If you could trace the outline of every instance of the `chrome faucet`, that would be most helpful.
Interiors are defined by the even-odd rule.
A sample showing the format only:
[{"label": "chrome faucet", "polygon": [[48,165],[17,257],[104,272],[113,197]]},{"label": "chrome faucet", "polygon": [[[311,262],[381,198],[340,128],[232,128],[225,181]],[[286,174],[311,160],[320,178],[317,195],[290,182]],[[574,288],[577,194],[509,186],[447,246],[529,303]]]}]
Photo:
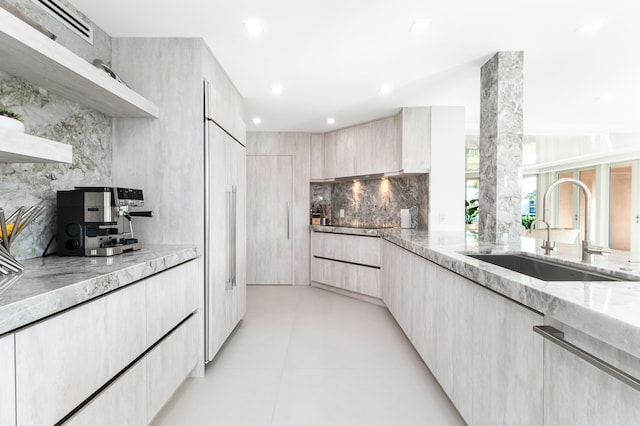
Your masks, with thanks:
[{"label": "chrome faucet", "polygon": [[[589,238],[590,234],[590,228],[589,215],[591,208],[592,197],[589,188],[582,181],[571,178],[561,178],[551,184],[545,192],[543,199],[543,217],[542,221],[547,224],[548,234],[548,239],[550,234],[549,227],[549,223],[547,218],[548,210],[548,204],[550,193],[558,186],[563,183],[572,183],[579,187],[583,192],[585,199],[585,210],[584,214],[585,222],[585,232],[581,244],[582,262],[590,262],[591,258],[590,254],[600,254],[600,255],[611,252],[609,248],[601,246],[597,246],[591,243]],[[546,250],[545,254],[549,254],[549,250]],[[544,244],[542,248],[545,248]],[[546,243],[549,244],[548,240]]]},{"label": "chrome faucet", "polygon": [[555,245],[550,239],[550,224],[546,221],[542,219],[535,219],[530,225],[530,230],[534,230],[535,229],[534,225],[538,222],[543,222],[546,226],[547,232],[547,236],[546,240],[543,240],[543,245],[540,247],[545,250],[545,254],[548,255],[552,252],[551,251],[555,249]]}]

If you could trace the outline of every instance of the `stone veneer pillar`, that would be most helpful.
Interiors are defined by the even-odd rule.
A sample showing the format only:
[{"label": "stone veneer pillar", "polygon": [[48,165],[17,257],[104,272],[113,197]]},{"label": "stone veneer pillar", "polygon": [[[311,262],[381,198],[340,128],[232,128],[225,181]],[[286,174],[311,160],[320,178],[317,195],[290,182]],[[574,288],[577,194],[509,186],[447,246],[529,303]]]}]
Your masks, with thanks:
[{"label": "stone veneer pillar", "polygon": [[498,242],[517,239],[521,234],[522,160],[523,122],[523,52],[498,52],[481,67],[480,134],[480,159],[479,228],[480,240],[488,242]]}]

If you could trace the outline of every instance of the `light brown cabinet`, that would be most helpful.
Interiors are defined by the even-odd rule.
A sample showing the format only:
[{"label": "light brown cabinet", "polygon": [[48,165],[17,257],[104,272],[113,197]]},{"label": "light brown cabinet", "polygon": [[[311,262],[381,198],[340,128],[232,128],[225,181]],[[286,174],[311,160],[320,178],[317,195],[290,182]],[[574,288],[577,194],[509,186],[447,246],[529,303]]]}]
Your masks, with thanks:
[{"label": "light brown cabinet", "polygon": [[542,425],[542,340],[531,331],[533,326],[542,322],[543,316],[392,243],[383,241],[382,299],[424,361],[467,423],[475,425],[512,424]]},{"label": "light brown cabinet", "polygon": [[0,425],[15,425],[16,418],[15,413],[15,369],[14,346],[14,334],[9,334],[0,338]]},{"label": "light brown cabinet", "polygon": [[[2,374],[2,386],[9,382],[6,377],[15,377],[15,397],[0,387],[1,424],[32,425],[55,424],[80,407],[70,420],[70,424],[147,424],[199,361],[202,355],[200,317],[198,313],[200,282],[196,278],[199,268],[194,260],[129,285],[37,323],[15,333],[15,368],[4,355],[9,352],[13,355],[13,335],[0,339],[0,368],[10,368],[6,375]],[[11,424],[11,411],[3,408],[7,403],[16,408],[15,422]]]},{"label": "light brown cabinet", "polygon": [[311,281],[339,288],[353,292],[377,298],[382,298],[380,283],[381,251],[381,239],[377,237],[360,236],[317,232],[313,232],[311,242]]},{"label": "light brown cabinet", "polygon": [[391,175],[428,173],[430,164],[430,146],[432,134],[430,134],[431,108],[423,107],[404,108],[397,115],[319,135],[312,135],[311,180],[329,180],[339,178],[363,176],[385,173]]}]

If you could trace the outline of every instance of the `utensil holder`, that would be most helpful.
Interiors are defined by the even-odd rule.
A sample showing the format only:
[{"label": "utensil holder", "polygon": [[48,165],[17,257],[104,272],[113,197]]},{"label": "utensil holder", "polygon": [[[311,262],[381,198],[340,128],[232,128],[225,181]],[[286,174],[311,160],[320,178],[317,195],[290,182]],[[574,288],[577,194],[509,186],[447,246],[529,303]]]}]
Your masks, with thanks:
[{"label": "utensil holder", "polygon": [[5,218],[4,210],[0,208],[0,274],[6,275],[22,271],[25,267],[14,258],[10,251],[11,246],[16,239],[23,230],[38,217],[43,213],[45,207],[33,206],[27,208],[22,206],[7,218]]}]

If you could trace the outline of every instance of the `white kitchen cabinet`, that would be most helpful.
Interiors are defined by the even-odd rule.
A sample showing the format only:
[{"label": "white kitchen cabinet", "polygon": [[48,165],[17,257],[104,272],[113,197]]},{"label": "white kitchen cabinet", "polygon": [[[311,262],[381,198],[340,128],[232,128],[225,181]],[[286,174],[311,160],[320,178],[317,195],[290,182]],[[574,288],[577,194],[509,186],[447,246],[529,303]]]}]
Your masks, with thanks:
[{"label": "white kitchen cabinet", "polygon": [[342,177],[355,176],[357,173],[357,160],[359,155],[358,148],[358,127],[350,127],[336,131],[336,160],[335,177]]},{"label": "white kitchen cabinet", "polygon": [[[146,409],[148,423],[152,420],[181,384],[196,365],[200,356],[198,349],[198,325],[196,316],[191,316],[146,355],[147,379],[147,400]],[[169,365],[173,368],[165,368]]]},{"label": "white kitchen cabinet", "polygon": [[355,155],[349,154],[355,158],[356,166],[355,175],[367,175],[376,173],[376,170],[382,170],[379,157],[379,147],[375,144],[373,123],[369,122],[358,126],[354,128],[355,132]]},{"label": "white kitchen cabinet", "polygon": [[198,309],[199,303],[199,294],[202,290],[198,275],[199,269],[196,261],[190,261],[152,276],[146,279],[146,316],[147,320],[146,335],[146,345],[151,346],[185,318]]},{"label": "white kitchen cabinet", "polygon": [[339,261],[335,261],[316,257],[312,257],[312,280],[316,282],[372,297],[380,298],[381,294],[379,280],[379,268],[351,264]]},{"label": "white kitchen cabinet", "polygon": [[357,133],[357,138],[355,155],[356,159],[356,175],[360,176],[390,172],[400,170],[400,144],[398,124],[399,120],[398,116],[385,118],[360,125],[355,128]]},{"label": "white kitchen cabinet", "polygon": [[310,180],[325,180],[325,169],[324,165],[325,159],[325,146],[323,134],[312,134],[310,141],[310,163],[311,167],[310,172]]},{"label": "white kitchen cabinet", "polygon": [[[494,425],[498,424],[521,425],[543,425],[543,338],[534,332],[532,327],[543,323],[543,316],[485,288],[477,287],[474,300],[472,328],[473,340],[473,425]],[[568,423],[546,423],[550,424],[570,424]]]},{"label": "white kitchen cabinet", "polygon": [[144,282],[126,287],[15,333],[17,425],[31,425],[54,424],[119,372],[145,350],[146,319],[145,306],[145,287]]},{"label": "white kitchen cabinet", "polygon": [[361,236],[333,233],[313,232],[312,245],[311,249],[314,256],[322,257],[335,260],[379,267],[381,266],[381,259],[382,243],[380,237]]},{"label": "white kitchen cabinet", "polygon": [[435,357],[435,365],[432,371],[440,384],[467,423],[472,423],[472,397],[473,337],[472,330],[474,294],[477,285],[431,262],[427,268],[436,268],[435,280],[436,278],[435,298],[429,308],[435,310],[434,338],[438,345]]},{"label": "white kitchen cabinet", "polygon": [[335,132],[324,133],[324,179],[334,179],[337,175],[337,167],[336,163],[337,159],[337,133]]},{"label": "white kitchen cabinet", "polygon": [[311,242],[311,280],[317,282],[377,298],[383,297],[380,282],[381,255],[382,251],[381,241],[379,237],[360,236],[343,234],[313,232]]},{"label": "white kitchen cabinet", "polygon": [[[545,339],[544,344],[544,425],[609,425],[613,426],[636,425],[640,422],[640,391],[613,377],[557,344]],[[640,360],[603,343],[561,325],[553,324],[555,328],[565,332],[564,340],[636,378],[640,377]]]},{"label": "white kitchen cabinet", "polygon": [[111,426],[115,425],[124,426],[138,426],[147,424],[147,373],[146,360],[144,357],[125,372],[86,405],[77,412],[64,423],[65,426]]},{"label": "white kitchen cabinet", "polygon": [[531,331],[533,326],[542,322],[542,316],[388,241],[383,241],[383,261],[382,276],[383,300],[424,361],[467,423],[476,425],[511,424],[542,424],[542,339]]},{"label": "white kitchen cabinet", "polygon": [[430,169],[430,149],[433,137],[431,130],[433,107],[409,107],[403,109],[399,115],[400,137],[398,140],[401,162],[399,170],[405,173],[424,173]]},{"label": "white kitchen cabinet", "polygon": [[0,425],[16,425],[15,400],[15,369],[14,346],[14,334],[10,334],[0,337]]}]

